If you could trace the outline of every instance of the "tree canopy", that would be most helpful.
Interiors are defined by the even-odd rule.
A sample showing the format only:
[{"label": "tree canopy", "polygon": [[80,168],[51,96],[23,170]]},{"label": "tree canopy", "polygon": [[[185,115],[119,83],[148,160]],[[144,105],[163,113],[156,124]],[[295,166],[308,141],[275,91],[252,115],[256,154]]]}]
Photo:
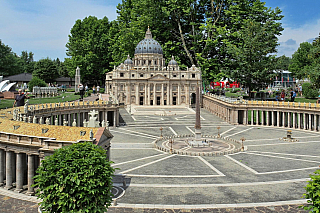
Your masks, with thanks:
[{"label": "tree canopy", "polygon": [[6,76],[18,74],[23,72],[23,70],[19,62],[20,62],[20,59],[19,58],[12,50],[8,45],[5,45],[0,39],[0,75]]},{"label": "tree canopy", "polygon": [[303,79],[306,78],[310,79],[311,82],[319,88],[320,86],[320,36],[319,36],[310,44],[309,42],[305,42],[301,43],[297,51],[293,54],[292,58],[292,62],[289,67],[289,71],[293,73],[293,75],[299,79]]},{"label": "tree canopy", "polygon": [[97,82],[105,78],[104,76],[105,72],[110,70],[111,52],[109,48],[109,32],[110,24],[108,18],[99,19],[93,16],[89,16],[82,20],[77,20],[70,32],[69,39],[68,43],[66,44],[67,50],[67,55],[72,57],[65,59],[65,65],[67,68],[70,77],[75,77],[75,72],[77,65],[80,69],[81,75],[81,80],[83,83],[90,82]]},{"label": "tree canopy", "polygon": [[35,63],[34,67],[33,76],[37,77],[43,80],[48,83],[53,83],[55,78],[59,77],[58,70],[56,64],[49,58],[45,58],[47,59],[41,59]]}]

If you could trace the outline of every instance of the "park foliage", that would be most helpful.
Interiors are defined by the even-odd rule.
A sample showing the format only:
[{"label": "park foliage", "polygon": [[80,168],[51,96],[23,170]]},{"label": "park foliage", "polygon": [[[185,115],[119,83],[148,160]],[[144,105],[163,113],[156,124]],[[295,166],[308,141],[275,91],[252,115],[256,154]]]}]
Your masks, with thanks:
[{"label": "park foliage", "polygon": [[34,186],[39,188],[36,191],[37,196],[42,199],[41,208],[46,212],[88,212],[92,213],[99,212],[105,212],[107,207],[110,206],[112,199],[111,189],[113,184],[112,181],[112,176],[115,170],[110,166],[111,162],[107,160],[106,151],[90,142],[86,142],[82,143],[78,143],[55,150],[54,154],[46,157],[38,168]]},{"label": "park foliage", "polygon": [[306,189],[306,193],[304,195],[305,198],[309,200],[307,201],[309,205],[302,207],[306,210],[310,210],[315,213],[319,213],[320,211],[320,171],[319,169],[315,171],[313,175],[310,175],[311,180],[310,180],[305,188]]}]

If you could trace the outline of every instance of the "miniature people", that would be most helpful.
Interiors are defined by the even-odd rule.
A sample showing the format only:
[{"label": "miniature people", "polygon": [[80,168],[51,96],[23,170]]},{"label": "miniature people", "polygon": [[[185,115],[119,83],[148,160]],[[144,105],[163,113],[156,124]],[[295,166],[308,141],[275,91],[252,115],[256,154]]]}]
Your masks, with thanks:
[{"label": "miniature people", "polygon": [[79,87],[80,97],[81,102],[83,100],[84,92],[84,86],[80,83],[78,87]]},{"label": "miniature people", "polygon": [[86,85],[85,87],[85,91],[87,94],[88,90],[88,85]]},{"label": "miniature people", "polygon": [[296,92],[292,89],[291,88],[290,94],[291,102],[294,102],[294,100],[296,96]]},{"label": "miniature people", "polygon": [[280,95],[281,101],[285,101],[285,91],[283,89]]},{"label": "miniature people", "polygon": [[320,104],[320,94],[318,97],[317,104]]},{"label": "miniature people", "polygon": [[18,106],[16,107],[23,106],[24,106],[25,102],[24,104],[25,99],[29,99],[29,96],[25,95],[27,94],[22,93],[22,89],[19,89],[18,92],[19,94],[15,97],[15,101],[13,105],[13,108],[16,104]]},{"label": "miniature people", "polygon": [[280,95],[277,91],[275,98],[275,101],[280,101],[281,100]]},{"label": "miniature people", "polygon": [[95,85],[94,85],[92,89],[93,91],[93,95],[95,95],[96,90]]},{"label": "miniature people", "polygon": [[302,96],[302,87],[300,83],[298,87],[299,95]]},{"label": "miniature people", "polygon": [[97,95],[99,95],[100,88],[99,84],[96,89],[97,89]]}]

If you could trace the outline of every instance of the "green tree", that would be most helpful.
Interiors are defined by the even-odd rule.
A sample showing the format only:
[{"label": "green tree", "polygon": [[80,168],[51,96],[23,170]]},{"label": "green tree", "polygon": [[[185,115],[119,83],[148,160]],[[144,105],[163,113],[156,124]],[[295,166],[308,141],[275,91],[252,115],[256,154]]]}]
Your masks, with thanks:
[{"label": "green tree", "polygon": [[307,210],[312,210],[309,212],[313,212],[318,213],[320,212],[320,170],[316,170],[314,173],[314,175],[310,175],[311,180],[310,180],[305,188],[306,189],[306,193],[304,195],[305,198],[308,199],[307,201],[309,205],[304,206],[304,209]]},{"label": "green tree", "polygon": [[302,43],[301,43],[298,49],[292,56],[292,62],[289,66],[289,71],[293,73],[293,74],[296,78],[301,79],[308,78],[309,73],[308,70],[308,65],[309,67],[312,63],[312,59],[309,54],[310,54],[310,50],[312,49],[312,44],[311,44],[308,42],[304,42]]},{"label": "green tree", "polygon": [[34,54],[31,52],[28,53],[27,51],[22,51],[21,56],[20,54],[20,59],[24,74],[25,73],[32,73],[34,69],[35,62],[33,58]]},{"label": "green tree", "polygon": [[33,91],[33,87],[37,86],[40,87],[45,87],[47,86],[46,82],[41,79],[37,77],[33,77],[29,83],[28,82],[29,87],[29,91],[33,92],[31,91]]},{"label": "green tree", "polygon": [[239,39],[241,42],[237,45],[230,43],[227,44],[229,53],[232,57],[232,62],[236,68],[235,70],[227,70],[232,78],[237,80],[243,83],[252,90],[253,89],[257,89],[265,87],[271,80],[275,76],[274,69],[274,64],[275,56],[270,54],[276,51],[277,42],[276,33],[272,30],[268,29],[268,23],[264,25],[258,22],[254,22],[250,20],[242,20],[246,24],[240,32],[239,30]]},{"label": "green tree", "polygon": [[320,87],[320,36],[313,41],[311,51],[310,49],[309,56],[312,62],[311,63],[311,64],[304,69],[307,73],[309,73],[308,77],[313,84],[318,88]]},{"label": "green tree", "polygon": [[20,63],[19,62],[20,60],[18,56],[14,53],[10,47],[6,45],[0,40],[0,75],[7,76],[13,75],[17,74],[22,73],[22,68]]},{"label": "green tree", "polygon": [[291,63],[291,58],[284,55],[281,56],[276,58],[275,62],[276,62],[275,66],[275,70],[279,71],[288,70],[289,70],[289,66]]},{"label": "green tree", "polygon": [[49,58],[45,58],[47,59],[41,59],[35,63],[33,74],[33,76],[37,77],[43,80],[48,83],[53,83],[55,78],[56,78],[59,76],[56,64]]},{"label": "green tree", "polygon": [[67,50],[67,55],[72,57],[65,59],[65,63],[70,77],[74,77],[77,65],[81,71],[81,80],[83,83],[90,82],[96,82],[103,81],[105,77],[106,70],[111,70],[110,66],[111,56],[111,52],[109,48],[109,32],[110,24],[107,17],[100,19],[90,16],[82,20],[77,20],[70,32],[69,39],[68,43],[66,44]]},{"label": "green tree", "polygon": [[39,187],[36,192],[37,196],[42,199],[41,206],[45,211],[52,212],[88,212],[92,213],[99,212],[104,213],[109,205],[110,206],[112,199],[111,189],[113,184],[112,181],[112,176],[115,170],[110,166],[111,162],[107,161],[106,151],[90,142],[85,142],[83,143],[78,143],[55,150],[54,154],[45,158],[37,170],[37,174],[35,177],[35,187]]}]

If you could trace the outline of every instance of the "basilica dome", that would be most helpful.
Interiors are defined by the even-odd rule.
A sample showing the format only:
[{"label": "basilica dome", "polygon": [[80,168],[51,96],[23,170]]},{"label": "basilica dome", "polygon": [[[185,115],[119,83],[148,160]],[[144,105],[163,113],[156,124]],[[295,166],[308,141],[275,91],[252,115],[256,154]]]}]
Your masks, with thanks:
[{"label": "basilica dome", "polygon": [[139,42],[135,49],[135,54],[142,54],[146,53],[157,54],[163,54],[163,52],[161,46],[156,40],[152,39],[152,35],[150,30],[148,26],[148,29],[145,36],[145,37],[146,38]]}]

